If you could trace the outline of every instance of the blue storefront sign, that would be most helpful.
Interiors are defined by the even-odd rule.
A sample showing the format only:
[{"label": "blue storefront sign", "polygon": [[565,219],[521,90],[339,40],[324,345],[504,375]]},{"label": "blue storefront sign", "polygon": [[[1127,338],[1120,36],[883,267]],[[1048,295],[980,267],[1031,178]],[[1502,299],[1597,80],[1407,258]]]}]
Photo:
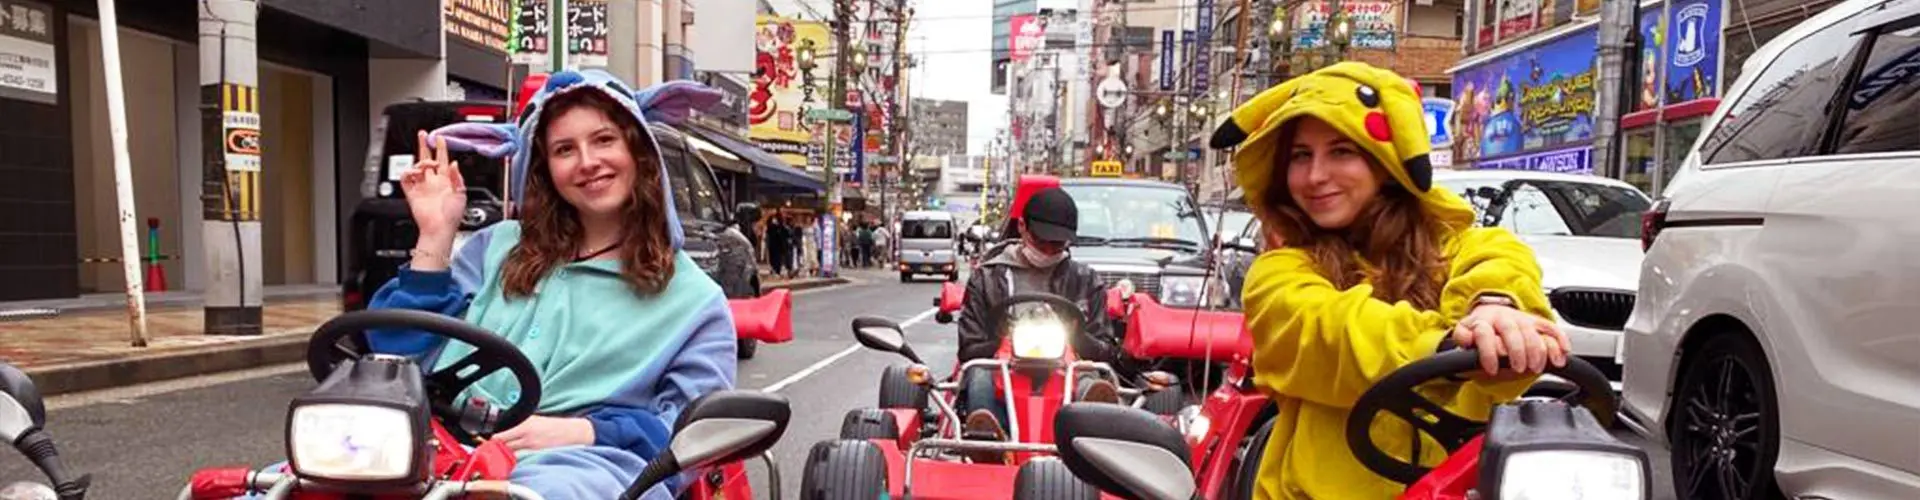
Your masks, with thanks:
[{"label": "blue storefront sign", "polygon": [[1592,150],[1591,146],[1582,146],[1576,148],[1477,162],[1476,167],[1484,169],[1520,170],[1580,174],[1591,174],[1593,169],[1591,156]]},{"label": "blue storefront sign", "polygon": [[817,231],[816,236],[820,242],[819,247],[821,255],[819,260],[821,277],[833,277],[837,275],[838,250],[837,245],[838,241],[836,229],[836,220],[828,213],[818,218]]},{"label": "blue storefront sign", "polygon": [[[1183,64],[1191,63],[1196,45],[1196,32],[1193,30],[1183,30],[1181,34],[1181,52],[1183,60]],[[1194,75],[1192,68],[1188,68],[1186,79],[1190,80]],[[1189,85],[1188,92],[1189,96],[1194,95],[1194,89]]]},{"label": "blue storefront sign", "polygon": [[1429,133],[1431,146],[1436,149],[1446,148],[1452,145],[1451,124],[1454,115],[1455,103],[1451,99],[1433,98],[1424,98],[1422,101],[1423,109],[1426,119],[1426,126]]},{"label": "blue storefront sign", "polygon": [[1494,158],[1538,151],[1562,149],[1572,145],[1591,145],[1597,85],[1596,57],[1597,34],[1592,27],[1453,73],[1454,100],[1457,104],[1458,126],[1450,132],[1458,140],[1461,159]]},{"label": "blue storefront sign", "polygon": [[1681,0],[1672,3],[1668,11],[1669,18],[1667,35],[1665,103],[1678,103],[1716,96],[1719,82],[1719,61],[1722,51],[1722,3],[1718,0]]}]

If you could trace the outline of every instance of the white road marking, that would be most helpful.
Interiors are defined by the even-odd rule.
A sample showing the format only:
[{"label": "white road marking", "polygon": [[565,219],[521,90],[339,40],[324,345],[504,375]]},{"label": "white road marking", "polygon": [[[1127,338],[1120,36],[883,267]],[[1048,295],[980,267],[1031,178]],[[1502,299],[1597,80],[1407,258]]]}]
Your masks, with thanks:
[{"label": "white road marking", "polygon": [[[771,385],[764,387],[761,391],[770,393],[777,392],[805,378],[826,368],[836,362],[856,352],[866,348],[856,342],[847,348],[815,363]],[[926,320],[938,312],[938,308],[931,308],[901,323],[900,326],[904,329]]]}]

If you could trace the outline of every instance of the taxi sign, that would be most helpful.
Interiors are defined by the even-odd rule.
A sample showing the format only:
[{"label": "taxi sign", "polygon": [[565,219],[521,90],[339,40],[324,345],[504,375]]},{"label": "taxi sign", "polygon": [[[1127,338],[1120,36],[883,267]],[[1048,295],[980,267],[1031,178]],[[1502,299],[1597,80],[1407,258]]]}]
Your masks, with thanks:
[{"label": "taxi sign", "polygon": [[1090,175],[1097,177],[1118,177],[1122,176],[1124,169],[1122,163],[1118,161],[1107,160],[1096,161],[1091,164]]}]

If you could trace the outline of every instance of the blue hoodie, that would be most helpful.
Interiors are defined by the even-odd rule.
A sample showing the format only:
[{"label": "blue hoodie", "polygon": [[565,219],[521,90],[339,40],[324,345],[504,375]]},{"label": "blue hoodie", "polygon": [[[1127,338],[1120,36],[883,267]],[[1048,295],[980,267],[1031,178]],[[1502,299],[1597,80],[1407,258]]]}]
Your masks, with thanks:
[{"label": "blue hoodie", "polygon": [[[592,422],[596,441],[590,446],[560,448],[524,454],[511,479],[554,499],[613,498],[671,439],[672,425],[685,405],[704,393],[732,388],[736,369],[736,336],[724,293],[682,249],[683,238],[666,172],[659,174],[666,225],[675,252],[673,277],[660,292],[644,296],[634,293],[620,274],[618,261],[596,260],[560,265],[541,281],[531,297],[507,299],[501,271],[506,257],[519,242],[522,228],[517,221],[506,221],[481,231],[456,252],[450,272],[418,272],[405,268],[374,295],[370,307],[426,310],[459,317],[503,336],[521,349],[539,371],[543,391],[536,414],[580,417]],[[689,107],[709,105],[718,100],[718,92],[691,82],[669,82],[635,93],[603,70],[557,72],[533,98],[518,124],[463,123],[433,131],[452,147],[495,157],[527,151],[544,105],[554,95],[574,91],[603,92],[625,106],[639,122],[682,119]],[[441,369],[471,353],[471,346],[416,331],[371,331],[367,337],[374,351],[412,356]],[[477,382],[467,393],[506,407],[520,396],[510,375],[502,371]],[[529,154],[514,154],[512,198],[521,200]],[[668,498],[679,480],[649,492],[648,498]]]}]

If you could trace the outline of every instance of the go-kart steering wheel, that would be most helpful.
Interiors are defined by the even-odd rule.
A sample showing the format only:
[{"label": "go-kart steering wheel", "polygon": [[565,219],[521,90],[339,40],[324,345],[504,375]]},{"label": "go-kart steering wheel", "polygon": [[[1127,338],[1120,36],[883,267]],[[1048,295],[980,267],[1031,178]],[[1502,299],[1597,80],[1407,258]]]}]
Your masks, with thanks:
[{"label": "go-kart steering wheel", "polygon": [[[359,358],[371,351],[362,332],[372,329],[417,330],[465,343],[473,347],[475,351],[442,369],[424,375],[432,412],[446,423],[443,427],[464,445],[477,446],[482,436],[514,427],[530,417],[538,406],[541,388],[537,370],[518,348],[499,335],[461,320],[430,312],[400,309],[371,309],[342,314],[320,326],[310,340],[306,358],[311,372],[316,380],[325,380],[343,361]],[[454,403],[458,395],[480,380],[504,368],[509,371],[519,383],[520,397],[502,413],[493,426],[476,434],[461,426],[460,409]]]},{"label": "go-kart steering wheel", "polygon": [[[1432,469],[1394,457],[1379,449],[1370,435],[1375,414],[1385,411],[1409,423],[1416,431],[1433,437],[1450,452],[1457,450],[1485,431],[1486,423],[1459,416],[1428,399],[1415,389],[1428,382],[1481,370],[1480,357],[1475,349],[1449,350],[1399,368],[1374,384],[1357,401],[1346,422],[1346,440],[1355,457],[1375,474],[1410,486],[1429,473]],[[1610,385],[1604,375],[1589,363],[1577,357],[1569,356],[1564,367],[1547,366],[1547,373],[1566,379],[1576,385],[1579,390],[1561,400],[1586,407],[1604,427],[1612,424],[1617,404]],[[1503,368],[1507,359],[1503,357],[1501,361]]]}]

